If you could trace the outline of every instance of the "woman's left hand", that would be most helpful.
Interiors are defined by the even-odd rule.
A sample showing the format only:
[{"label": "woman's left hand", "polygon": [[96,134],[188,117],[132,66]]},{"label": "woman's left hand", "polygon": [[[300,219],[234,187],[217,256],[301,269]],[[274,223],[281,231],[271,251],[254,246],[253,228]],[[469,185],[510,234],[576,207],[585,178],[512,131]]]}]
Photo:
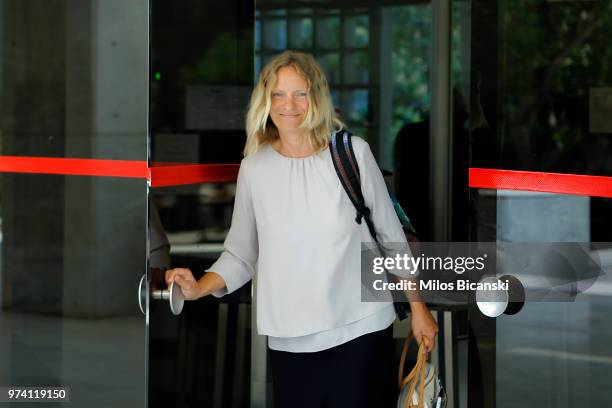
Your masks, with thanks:
[{"label": "woman's left hand", "polygon": [[424,303],[420,302],[411,303],[411,325],[413,334],[419,346],[423,340],[424,336],[429,341],[425,344],[427,352],[431,352],[435,345],[436,336],[438,332],[438,326],[430,311]]}]

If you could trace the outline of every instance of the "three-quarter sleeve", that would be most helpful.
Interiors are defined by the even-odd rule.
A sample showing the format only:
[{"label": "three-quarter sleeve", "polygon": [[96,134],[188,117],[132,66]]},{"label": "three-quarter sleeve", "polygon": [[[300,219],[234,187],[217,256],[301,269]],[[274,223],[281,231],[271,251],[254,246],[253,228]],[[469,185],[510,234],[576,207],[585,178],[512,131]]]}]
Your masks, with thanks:
[{"label": "three-quarter sleeve", "polygon": [[[358,139],[362,149],[355,149],[359,166],[362,190],[366,206],[370,209],[370,216],[376,232],[379,243],[385,248],[386,256],[392,256],[393,254],[404,253],[411,254],[405,235],[398,217],[396,213],[381,171],[373,155],[369,146],[365,141]],[[392,273],[399,276],[408,276],[409,272],[401,270],[388,270]]]},{"label": "three-quarter sleeve", "polygon": [[221,297],[238,289],[252,279],[255,273],[258,254],[258,246],[257,231],[250,188],[247,175],[246,167],[243,159],[237,178],[236,192],[230,229],[224,243],[224,250],[219,258],[206,272],[214,272],[220,275],[226,283],[226,288],[212,293],[214,297]]}]

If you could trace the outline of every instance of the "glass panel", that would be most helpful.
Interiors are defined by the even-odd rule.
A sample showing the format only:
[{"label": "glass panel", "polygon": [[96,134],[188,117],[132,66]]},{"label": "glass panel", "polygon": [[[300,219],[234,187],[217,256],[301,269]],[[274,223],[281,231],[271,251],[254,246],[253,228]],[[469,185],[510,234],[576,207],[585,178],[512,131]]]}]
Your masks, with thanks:
[{"label": "glass panel", "polygon": [[[385,35],[391,38],[391,53],[379,64],[380,70],[379,76],[382,82],[380,100],[390,100],[389,109],[380,112],[382,123],[389,123],[387,127],[380,137],[383,144],[382,152],[387,154],[387,167],[394,169],[394,185],[397,198],[424,241],[432,240],[431,205],[429,198],[432,194],[429,182],[429,116],[431,96],[430,77],[431,53],[432,11],[430,4],[388,7],[383,10],[381,27],[388,27]],[[415,195],[422,198],[414,200]],[[414,174],[422,174],[418,178]]]},{"label": "glass panel", "polygon": [[330,17],[318,17],[316,20],[316,44],[317,48],[323,49],[338,48],[340,45],[340,17],[336,16]]},{"label": "glass panel", "polygon": [[[555,406],[560,407],[578,404],[583,407],[611,406],[612,398],[603,390],[607,389],[612,355],[608,350],[612,336],[605,318],[612,310],[612,302],[607,295],[584,296],[579,303],[530,303],[516,316],[502,319],[498,325],[496,346],[497,352],[497,408],[515,407],[518,400],[517,395],[529,395],[529,399],[520,398],[521,405],[527,407]],[[523,373],[537,373],[538,381],[546,379],[543,384],[538,383],[533,375],[523,375],[521,380],[516,375],[519,371]],[[609,290],[610,282],[604,287]]]},{"label": "glass panel", "polygon": [[331,94],[334,106],[335,106],[337,110],[339,105],[340,107],[340,92],[336,90],[337,91],[331,91]]},{"label": "glass panel", "polygon": [[263,11],[263,15],[264,17],[269,16],[273,17],[278,16],[286,16],[287,14],[287,10],[285,9],[268,9],[270,10],[265,10]]},{"label": "glass panel", "polygon": [[[148,0],[137,0],[128,5],[117,0],[101,3],[87,0],[77,7],[67,0],[30,7],[25,2],[3,1],[2,91],[2,110],[3,154],[16,156],[69,157],[132,160],[147,160],[146,140],[143,135],[148,116],[146,98],[148,85],[147,64],[148,57],[147,16]],[[48,22],[39,22],[43,14],[48,14]]]},{"label": "glass panel", "polygon": [[262,24],[263,26],[263,47],[267,49],[284,50],[287,46],[287,21],[275,19],[276,20],[263,20]]},{"label": "glass panel", "polygon": [[[9,170],[0,176],[0,386],[60,386],[69,388],[70,405],[77,407],[145,407],[147,395],[148,326],[137,302],[139,281],[147,271],[147,181],[143,178],[102,177],[14,173]],[[0,90],[0,162],[7,156],[17,156],[26,161],[41,157],[140,161],[145,168],[147,161],[149,50],[149,4],[147,0],[69,1],[30,2],[7,0],[0,2]],[[38,169],[42,174],[46,170],[42,164]],[[88,166],[76,167],[77,173]]]},{"label": "glass panel", "polygon": [[320,64],[326,75],[327,79],[330,84],[338,84],[340,81],[340,56],[336,53],[331,53],[327,54],[320,55],[316,57],[317,62]]},{"label": "glass panel", "polygon": [[290,44],[291,48],[300,49],[312,48],[313,42],[313,27],[312,18],[304,18],[300,19],[294,19],[290,20]]},{"label": "glass panel", "polygon": [[[488,149],[489,163],[482,163],[482,167],[604,175],[612,175],[612,145],[611,141],[612,127],[609,116],[612,78],[611,52],[609,45],[611,15],[609,1],[568,1],[546,2],[532,0],[521,2],[509,1],[482,2],[483,8],[473,23],[485,35],[472,35],[472,49],[478,52],[476,71],[480,75],[479,116],[475,119],[480,126],[478,149]],[[486,54],[500,56],[487,65],[481,60]],[[491,29],[493,21],[498,21],[495,32]]]},{"label": "glass panel", "polygon": [[353,91],[346,91],[345,102],[347,109],[344,114],[345,119],[353,124],[362,126],[367,125],[368,107],[368,90],[355,90]]},{"label": "glass panel", "polygon": [[465,215],[470,212],[469,182],[470,152],[470,136],[469,131],[470,127],[471,73],[471,51],[470,47],[471,25],[471,5],[469,1],[454,1],[452,9],[451,34],[451,75],[452,129],[451,133],[453,138],[452,159],[452,231],[452,240],[457,241],[469,241],[469,223]]},{"label": "glass panel", "polygon": [[64,386],[70,388],[70,403],[76,406],[103,407],[128,405],[145,407],[146,381],[145,318],[140,311],[137,300],[139,281],[146,271],[147,189],[145,180],[21,174],[3,174],[2,179],[2,244],[0,336],[0,354],[3,364],[0,379],[1,384],[17,386]]},{"label": "glass panel", "polygon": [[255,22],[255,49],[256,51],[260,51],[261,47],[261,21],[258,17]]},{"label": "glass panel", "polygon": [[313,9],[309,8],[298,8],[300,9],[296,9],[292,10],[293,15],[299,15],[312,16],[313,12]]},{"label": "glass panel", "polygon": [[344,121],[345,121],[352,133],[363,138],[367,138],[368,121],[369,109],[370,108],[368,94],[369,96],[369,90],[347,90],[342,93],[342,108],[340,112]]},{"label": "glass panel", "polygon": [[427,5],[419,7],[391,7],[393,44],[392,73],[394,81],[393,96],[393,112],[391,133],[395,136],[404,124],[409,123],[422,122],[430,108],[429,69],[430,63],[431,41],[430,33],[431,27],[431,7]]},{"label": "glass panel", "polygon": [[587,285],[578,285],[579,291],[571,302],[527,302],[518,314],[485,320],[476,314],[472,316],[472,325],[484,347],[490,333],[495,333],[496,354],[492,355],[481,347],[478,360],[490,359],[481,366],[491,368],[491,372],[482,372],[483,383],[476,385],[481,389],[495,390],[494,399],[497,408],[514,407],[518,405],[527,407],[580,405],[586,407],[608,406],[612,401],[608,393],[601,392],[608,374],[612,355],[607,345],[612,338],[612,330],[602,321],[612,310],[612,302],[609,298],[612,277],[609,259],[612,252],[612,235],[608,229],[600,226],[612,223],[612,199],[517,191],[474,190],[474,201],[477,205],[476,219],[477,239],[484,242],[493,239],[505,242],[566,242],[597,243],[590,254],[601,261],[606,273]]},{"label": "glass panel", "polygon": [[350,53],[346,53],[343,60],[343,68],[344,82],[351,84],[367,84],[369,79],[369,74],[368,57],[367,52],[352,52]]},{"label": "glass panel", "polygon": [[[286,20],[262,11],[256,22],[263,35],[255,34],[255,11],[253,2],[218,2],[195,0],[184,0],[181,5],[163,0],[153,0],[152,5],[152,65],[168,72],[152,96],[151,130],[152,160],[161,167],[165,163],[240,164],[245,141],[244,116],[253,85],[254,73],[275,51],[268,48],[284,49],[287,45]],[[247,284],[235,292],[220,299],[210,296],[185,303],[181,316],[173,316],[167,302],[152,301],[150,318],[150,407],[249,407],[251,399],[251,285]],[[152,201],[158,209],[161,233],[167,238],[170,246],[168,264],[159,263],[159,270],[152,274],[152,282],[164,288],[163,269],[168,266],[191,269],[196,280],[219,257],[230,222],[236,184],[203,182],[198,184],[153,188]],[[260,45],[258,54],[254,49],[255,37]]]},{"label": "glass panel", "polygon": [[361,15],[359,16],[351,16],[346,19],[344,27],[344,41],[346,46],[351,47],[367,47],[369,43],[369,17],[366,15]]},{"label": "glass panel", "polygon": [[[607,101],[612,79],[608,42],[611,34],[612,15],[609,1],[495,1],[473,0],[467,8],[458,3],[455,11],[461,15],[454,30],[460,41],[454,44],[453,64],[460,64],[462,68],[453,70],[462,91],[469,96],[469,135],[472,167],[612,176],[610,129]],[[523,407],[611,406],[612,398],[606,390],[612,361],[609,343],[612,339],[612,331],[605,320],[612,310],[610,291],[612,280],[610,259],[612,235],[608,226],[612,224],[612,199],[536,192],[471,189],[470,198],[472,239],[481,241],[526,242],[587,242],[592,246],[591,255],[600,259],[607,273],[588,285],[580,284],[572,302],[528,302],[518,314],[486,319],[474,312],[471,317],[477,347],[471,356],[470,379],[475,379],[468,406]],[[459,128],[455,127],[455,139],[459,138]]]},{"label": "glass panel", "polygon": [[468,103],[470,100],[470,58],[471,54],[470,50],[471,20],[471,5],[469,1],[454,1],[452,11],[452,43],[451,56],[452,60],[451,64],[452,76],[453,92],[461,97],[461,102],[462,106],[458,107],[463,111],[463,117],[456,118],[467,128],[467,123],[463,123],[467,118],[465,114],[468,112]]},{"label": "glass panel", "polygon": [[272,53],[266,53],[262,58],[261,68],[265,67],[265,65],[273,59],[277,54],[276,53],[270,54]]},{"label": "glass panel", "polygon": [[262,57],[259,55],[258,54],[255,58],[254,71],[254,82],[257,80],[259,75],[262,68]]}]

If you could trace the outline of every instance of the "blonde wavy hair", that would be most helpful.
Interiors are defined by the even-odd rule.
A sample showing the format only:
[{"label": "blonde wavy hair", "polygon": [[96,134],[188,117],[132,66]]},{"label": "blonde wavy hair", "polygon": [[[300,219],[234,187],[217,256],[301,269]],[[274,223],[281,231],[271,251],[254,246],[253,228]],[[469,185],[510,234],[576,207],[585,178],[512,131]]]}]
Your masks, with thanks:
[{"label": "blonde wavy hair", "polygon": [[334,109],[327,80],[323,71],[310,54],[289,50],[275,57],[262,69],[257,83],[252,92],[246,119],[246,128],[247,138],[244,150],[244,157],[255,153],[260,147],[279,138],[278,131],[270,117],[271,101],[271,93],[276,84],[279,69],[289,66],[293,67],[308,83],[307,99],[309,104],[309,108],[301,127],[310,130],[308,134],[309,142],[317,154],[327,147],[332,133],[340,130],[345,126],[336,113]]}]

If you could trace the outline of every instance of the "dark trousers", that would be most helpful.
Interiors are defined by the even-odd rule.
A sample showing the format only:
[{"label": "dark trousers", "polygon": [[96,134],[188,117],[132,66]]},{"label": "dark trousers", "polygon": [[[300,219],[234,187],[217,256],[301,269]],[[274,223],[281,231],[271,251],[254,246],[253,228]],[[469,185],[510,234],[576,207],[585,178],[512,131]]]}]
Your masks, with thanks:
[{"label": "dark trousers", "polygon": [[317,352],[305,353],[296,353],[273,350],[269,349],[273,384],[274,408],[299,408],[303,407],[314,408],[391,408],[396,406],[398,392],[394,354],[394,346],[391,324],[389,328],[361,336],[338,346]]}]

